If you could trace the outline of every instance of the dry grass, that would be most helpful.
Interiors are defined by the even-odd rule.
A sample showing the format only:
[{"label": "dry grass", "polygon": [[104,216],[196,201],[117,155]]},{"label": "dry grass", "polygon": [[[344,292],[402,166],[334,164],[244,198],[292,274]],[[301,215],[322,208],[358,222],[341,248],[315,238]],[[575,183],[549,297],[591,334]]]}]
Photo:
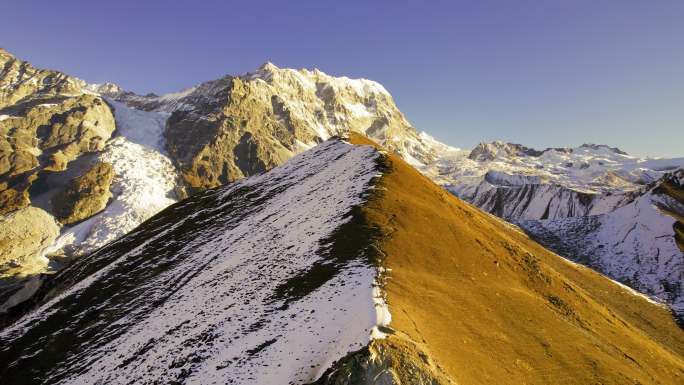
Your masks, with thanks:
[{"label": "dry grass", "polygon": [[[546,250],[513,227],[461,201],[433,183],[396,156],[390,155],[388,159],[391,170],[380,182],[387,190],[375,197],[364,209],[369,220],[380,226],[385,237],[381,247],[386,255],[381,263],[391,270],[385,287],[392,316],[392,328],[399,330],[428,349],[436,363],[460,384],[684,384],[684,333],[674,322],[668,310],[631,293],[594,271],[571,263]],[[353,134],[350,140],[357,144],[376,145],[364,137]]]}]

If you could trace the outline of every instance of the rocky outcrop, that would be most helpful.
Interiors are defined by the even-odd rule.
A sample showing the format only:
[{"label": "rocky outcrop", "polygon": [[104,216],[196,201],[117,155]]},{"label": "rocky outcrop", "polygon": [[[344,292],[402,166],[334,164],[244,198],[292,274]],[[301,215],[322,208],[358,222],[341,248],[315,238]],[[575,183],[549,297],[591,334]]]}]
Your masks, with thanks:
[{"label": "rocky outcrop", "polygon": [[48,263],[47,259],[41,257],[41,252],[53,243],[59,233],[59,227],[52,216],[43,210],[35,207],[26,207],[5,216],[0,216],[0,278],[20,275],[29,275],[44,271],[45,267]]},{"label": "rocky outcrop", "polygon": [[62,95],[77,95],[82,94],[82,87],[86,84],[82,80],[69,76],[57,71],[37,69],[27,62],[18,59],[0,47],[0,108],[15,104],[36,96],[46,97]]},{"label": "rocky outcrop", "polygon": [[63,191],[53,198],[53,209],[56,216],[61,223],[66,225],[75,223],[90,217],[104,209],[112,195],[109,190],[113,180],[113,169],[111,164],[107,163],[97,163],[84,174],[71,180]]},{"label": "rocky outcrop", "polygon": [[363,349],[349,354],[338,361],[319,379],[310,385],[439,385],[456,384],[435,364],[427,353],[417,345],[411,342],[393,336],[385,340],[375,340]]},{"label": "rocky outcrop", "polygon": [[106,141],[115,129],[114,119],[110,109],[101,98],[91,95],[82,95],[75,97],[58,97],[47,99],[34,99],[0,110],[0,115],[5,114],[6,118],[0,120],[0,192],[3,202],[0,212],[8,212],[25,206],[29,203],[27,193],[30,186],[39,176],[41,171],[60,171],[65,170],[69,162],[85,153],[98,151],[103,149]]},{"label": "rocky outcrop", "polygon": [[0,51],[0,214],[7,213],[27,206],[30,202],[28,190],[39,177],[41,171],[60,171],[66,169],[68,163],[84,153],[101,150],[115,128],[114,119],[110,109],[100,97],[88,93],[84,82],[56,71],[36,69],[29,64],[14,57],[3,50]]},{"label": "rocky outcrop", "polygon": [[214,187],[265,171],[283,163],[298,151],[296,141],[300,140],[309,142],[314,139],[307,130],[299,128],[291,122],[279,120],[273,110],[269,95],[264,95],[252,85],[238,78],[225,78],[217,82],[217,98],[213,101],[200,102],[194,110],[177,110],[169,118],[165,135],[169,153],[179,165],[185,182],[192,188],[201,189]]},{"label": "rocky outcrop", "polygon": [[[3,281],[0,296],[5,300],[9,292],[13,299],[1,306],[6,307],[26,297],[31,290],[16,289],[24,286],[21,278],[44,272],[48,269],[48,260],[40,254],[59,236],[60,228],[52,215],[40,208],[31,205],[33,196],[45,193],[46,179],[50,174],[66,170],[71,162],[86,154],[102,150],[116,128],[111,109],[104,100],[87,89],[85,81],[55,71],[38,69],[0,49],[0,278],[13,277]],[[97,210],[107,198],[90,181],[82,180],[60,199],[63,223],[72,223]],[[107,177],[105,169],[97,170],[97,183],[109,186],[111,179],[111,166]]]}]

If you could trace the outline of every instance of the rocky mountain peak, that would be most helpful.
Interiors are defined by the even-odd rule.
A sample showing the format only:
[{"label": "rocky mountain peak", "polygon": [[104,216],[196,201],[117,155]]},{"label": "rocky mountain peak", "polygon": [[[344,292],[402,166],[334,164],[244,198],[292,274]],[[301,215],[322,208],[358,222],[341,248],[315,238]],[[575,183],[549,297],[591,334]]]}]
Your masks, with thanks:
[{"label": "rocky mountain peak", "polygon": [[482,142],[477,145],[469,154],[469,159],[480,161],[490,161],[499,157],[504,158],[508,158],[522,156],[540,156],[544,151],[538,151],[519,144],[503,142],[504,141],[495,141],[490,143]]},{"label": "rocky mountain peak", "polygon": [[124,92],[124,90],[118,85],[114,83],[108,82],[97,84],[87,84],[85,87],[87,90],[103,96],[114,96]]},{"label": "rocky mountain peak", "polygon": [[9,58],[14,58],[14,56],[4,48],[0,47],[0,60],[4,61],[8,59]]},{"label": "rocky mountain peak", "polygon": [[119,93],[110,97],[136,108],[148,111],[163,111],[172,113],[165,131],[169,153],[176,159],[191,189],[213,187],[273,168],[298,153],[332,136],[354,132],[364,133],[399,153],[408,154],[418,162],[424,162],[433,156],[431,148],[405,118],[383,86],[370,80],[330,76],[319,70],[280,68],[268,61],[255,71],[237,76],[229,75],[180,92],[159,96],[141,96],[130,93]]},{"label": "rocky mountain peak", "polygon": [[582,148],[594,150],[608,150],[617,154],[622,155],[627,155],[629,154],[616,147],[611,147],[607,145],[601,144],[584,143],[579,147]]},{"label": "rocky mountain peak", "polygon": [[273,63],[269,61],[265,61],[257,70],[257,72],[261,71],[266,72],[274,72],[280,70],[280,68],[278,67]]}]

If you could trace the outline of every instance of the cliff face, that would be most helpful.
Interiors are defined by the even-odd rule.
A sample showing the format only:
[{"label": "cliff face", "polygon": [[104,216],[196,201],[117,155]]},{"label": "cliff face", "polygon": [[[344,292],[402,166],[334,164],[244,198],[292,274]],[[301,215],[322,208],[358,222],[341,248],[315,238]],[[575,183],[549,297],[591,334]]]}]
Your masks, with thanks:
[{"label": "cliff face", "polygon": [[[87,155],[102,151],[115,129],[114,117],[110,108],[103,99],[87,91],[85,82],[56,71],[38,69],[0,49],[0,219],[2,226],[0,248],[0,269],[4,277],[22,277],[46,271],[49,261],[43,254],[54,242],[60,231],[49,207],[38,208],[31,203],[34,195],[41,194],[51,174],[67,171],[75,161]],[[81,196],[79,205],[92,205],[93,195]],[[4,292],[7,282],[0,281],[0,292]],[[0,294],[0,308],[4,308],[3,303],[6,298]],[[87,214],[81,212],[80,219],[87,218]]]},{"label": "cliff face", "polygon": [[20,103],[0,109],[0,197],[0,212],[5,213],[30,205],[29,192],[31,185],[39,179],[42,171],[64,171],[69,163],[84,154],[101,151],[115,128],[113,115],[104,101],[96,96],[83,94],[71,97],[59,96],[46,99],[39,95],[28,96]]},{"label": "cliff face", "polygon": [[254,72],[239,76],[227,76],[178,93],[161,96],[140,96],[123,92],[110,92],[109,96],[140,109],[172,112],[165,131],[169,154],[178,164],[185,181],[193,190],[213,187],[264,171],[281,164],[292,156],[313,146],[331,136],[351,132],[362,132],[384,144],[394,151],[425,161],[434,157],[434,152],[400,112],[389,93],[378,83],[362,79],[335,78],[320,71],[281,69],[268,62]]},{"label": "cliff face", "polygon": [[111,163],[97,163],[83,174],[73,179],[67,184],[66,188],[54,197],[52,203],[55,214],[61,223],[66,224],[70,224],[84,220],[103,210],[112,196],[110,189],[113,179],[113,168]]},{"label": "cliff face", "polygon": [[35,68],[29,63],[16,58],[4,49],[0,48],[0,109],[40,95],[44,97],[52,97],[66,95],[75,96],[81,94],[85,83],[79,79],[66,75],[60,72]]}]

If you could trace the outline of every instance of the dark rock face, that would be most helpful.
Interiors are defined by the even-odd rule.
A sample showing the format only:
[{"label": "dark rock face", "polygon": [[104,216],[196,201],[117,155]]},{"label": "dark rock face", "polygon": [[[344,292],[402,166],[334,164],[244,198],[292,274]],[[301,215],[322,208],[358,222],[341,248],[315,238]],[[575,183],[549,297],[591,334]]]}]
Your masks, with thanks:
[{"label": "dark rock face", "polygon": [[505,219],[513,220],[520,219],[552,219],[588,215],[592,208],[597,195],[577,191],[554,184],[522,184],[518,186],[491,186],[483,183],[469,195],[465,195],[453,192],[483,210]]},{"label": "dark rock face", "polygon": [[538,151],[519,144],[507,143],[497,141],[490,143],[480,143],[473,149],[469,155],[469,159],[480,161],[489,161],[493,160],[498,156],[510,157],[521,156],[540,156],[545,151]]},{"label": "dark rock face", "polygon": [[584,148],[586,148],[596,150],[604,148],[611,151],[621,155],[628,155],[627,153],[616,147],[611,147],[606,145],[596,144],[584,144],[579,147]]},{"label": "dark rock face", "polygon": [[53,206],[54,214],[62,224],[72,224],[88,218],[104,209],[112,195],[109,189],[113,180],[114,175],[112,165],[108,163],[97,163],[84,174],[71,180],[63,191],[53,198]]}]

